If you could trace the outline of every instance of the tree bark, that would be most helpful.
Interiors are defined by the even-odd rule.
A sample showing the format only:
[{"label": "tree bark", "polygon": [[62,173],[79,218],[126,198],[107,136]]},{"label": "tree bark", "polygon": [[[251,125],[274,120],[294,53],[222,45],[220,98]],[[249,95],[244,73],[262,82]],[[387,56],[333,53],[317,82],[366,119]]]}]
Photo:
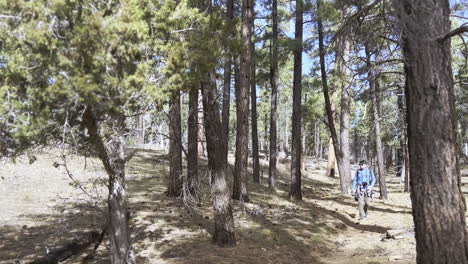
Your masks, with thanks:
[{"label": "tree bark", "polygon": [[335,177],[335,171],[336,157],[332,138],[329,139],[328,152],[328,162],[326,174],[329,177]]},{"label": "tree bark", "polygon": [[[333,113],[330,101],[329,94],[325,61],[325,50],[324,46],[323,25],[322,20],[320,16],[318,16],[317,22],[319,42],[319,48],[321,72],[322,85],[325,102],[325,108],[327,115],[328,126],[329,128],[333,144],[334,150],[338,150],[336,152],[340,151],[339,145],[338,138],[334,121]],[[337,160],[338,166],[338,170],[340,175],[345,175],[344,171],[342,158],[340,153],[334,153]],[[317,0],[317,10],[320,10],[322,0]]]},{"label": "tree bark", "polygon": [[278,74],[278,26],[277,3],[278,0],[272,0],[272,54],[270,72],[271,94],[271,101],[270,124],[270,132],[269,153],[270,151],[269,160],[269,188],[276,189],[277,167],[277,116],[278,86],[277,88]]},{"label": "tree bark", "polygon": [[[83,122],[88,130],[92,142],[95,147],[100,158],[109,177],[108,187],[109,193],[108,200],[109,222],[110,259],[112,264],[119,264],[136,263],[130,240],[130,232],[128,226],[128,218],[126,201],[125,180],[125,141],[124,137],[125,125],[125,118],[122,116],[117,116],[113,118],[115,125],[113,127],[103,126],[97,122],[97,118],[89,105],[83,115]],[[103,134],[106,138],[110,138],[108,142],[104,142]]]},{"label": "tree bark", "polygon": [[[251,68],[251,113],[252,125],[251,123],[252,129],[252,153],[253,175],[253,181],[256,183],[260,183],[260,174],[259,151],[258,124],[257,120],[258,118],[257,107],[256,84],[256,64],[255,45],[255,41],[252,40],[251,47],[251,55],[252,59]],[[252,21],[252,37],[254,37],[255,30],[254,16],[253,14]],[[252,9],[254,8],[252,5]]]},{"label": "tree bark", "polygon": [[468,238],[466,229],[465,214],[466,207],[461,187],[461,181],[456,146],[454,111],[454,95],[450,48],[450,40],[438,40],[450,31],[449,8],[449,0],[421,1],[399,0],[394,3],[402,31],[402,44],[405,61],[407,82],[406,93],[409,152],[411,183],[411,195],[416,237],[417,263],[468,263]]},{"label": "tree bark", "polygon": [[[349,137],[350,115],[350,84],[348,80],[349,76],[349,71],[345,64],[349,62],[350,43],[343,37],[340,42],[339,50],[341,50],[342,54],[338,56],[338,72],[341,85],[341,100],[340,123],[340,154],[343,166],[342,173],[340,173],[340,185],[342,194],[346,194],[351,193],[351,180],[352,182],[350,163],[350,141]],[[346,9],[343,15],[346,16]]]},{"label": "tree bark", "polygon": [[136,116],[137,122],[137,138],[138,144],[142,144],[141,145],[145,144],[145,127],[144,114],[140,114]]},{"label": "tree bark", "polygon": [[385,176],[385,172],[383,152],[381,137],[380,124],[380,111],[379,107],[380,103],[379,98],[379,91],[378,70],[372,66],[371,58],[371,54],[367,42],[365,45],[365,51],[367,59],[368,79],[372,101],[373,111],[374,126],[375,138],[375,147],[377,159],[378,174],[377,178],[379,182],[380,192],[380,198],[386,200],[388,197],[386,187]]},{"label": "tree bark", "polygon": [[[229,44],[227,44],[225,48],[226,48],[227,58],[224,67],[224,75],[223,94],[222,117],[222,123],[223,139],[225,147],[223,155],[227,164],[228,157],[229,133],[230,106],[231,83],[232,67],[232,54],[230,50]],[[226,14],[228,23],[232,23],[234,16],[234,0],[227,0],[226,5]],[[230,32],[230,36],[232,36],[234,32]]]},{"label": "tree bark", "polygon": [[187,140],[188,144],[187,149],[187,186],[190,193],[194,193],[198,186],[198,122],[198,89],[193,88],[189,92],[189,106],[188,125]]},{"label": "tree bark", "polygon": [[294,65],[293,88],[293,100],[292,123],[292,142],[291,165],[291,182],[290,189],[288,197],[292,200],[302,200],[301,179],[302,134],[301,128],[302,118],[301,114],[302,92],[302,67],[303,19],[303,0],[296,0],[296,11],[295,34]]},{"label": "tree bark", "polygon": [[182,171],[182,145],[181,138],[182,140],[181,129],[181,113],[180,92],[177,92],[173,99],[171,99],[169,114],[169,130],[170,144],[169,148],[170,170],[166,195],[170,197],[177,197],[181,195],[183,186]]},{"label": "tree bark", "polygon": [[396,153],[396,164],[397,170],[396,177],[402,177],[403,167],[405,163],[404,149],[405,149],[405,139],[404,135],[406,128],[405,118],[404,113],[405,109],[404,108],[403,90],[400,86],[397,97],[398,115],[398,119],[399,129],[397,137],[398,139],[398,145]]},{"label": "tree bark", "polygon": [[269,159],[269,155],[268,138],[269,140],[268,133],[268,118],[267,113],[265,113],[264,118],[264,149],[265,161],[268,161]]},{"label": "tree bark", "polygon": [[[214,212],[214,230],[213,241],[220,246],[236,246],[236,240],[230,194],[226,179],[228,169],[227,164],[222,156],[224,144],[219,113],[219,109],[215,94],[216,90],[216,83],[210,80],[210,76],[207,76],[207,80],[203,81],[201,86],[202,92],[204,112],[204,121],[206,136],[208,159],[208,166],[211,184],[211,190]],[[213,71],[210,75],[214,75]]]},{"label": "tree bark", "polygon": [[248,159],[249,149],[248,151],[249,139],[249,92],[251,84],[250,80],[251,70],[251,59],[252,43],[251,38],[252,34],[253,0],[243,0],[242,7],[242,42],[240,70],[240,85],[236,87],[236,109],[237,117],[236,140],[236,150],[235,167],[233,193],[233,199],[248,202],[249,200],[247,192]]},{"label": "tree bark", "polygon": [[318,122],[314,122],[314,126],[315,148],[314,153],[315,151],[315,156],[318,164],[318,161],[321,155],[320,154],[321,149],[320,148],[320,126],[316,123]]},{"label": "tree bark", "polygon": [[198,95],[198,121],[198,155],[202,157],[207,157],[205,134],[204,121],[204,110],[202,101],[201,90]]}]

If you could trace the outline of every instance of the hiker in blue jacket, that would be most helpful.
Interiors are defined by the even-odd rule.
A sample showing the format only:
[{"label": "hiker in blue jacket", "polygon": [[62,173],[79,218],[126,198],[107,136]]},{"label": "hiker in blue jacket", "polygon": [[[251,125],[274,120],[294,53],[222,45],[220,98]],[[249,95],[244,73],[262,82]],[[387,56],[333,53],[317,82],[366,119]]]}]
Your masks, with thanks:
[{"label": "hiker in blue jacket", "polygon": [[359,162],[359,168],[356,172],[353,178],[352,185],[352,194],[358,202],[359,214],[359,220],[362,220],[368,217],[368,207],[374,191],[373,190],[376,180],[375,176],[372,170],[367,167],[367,163],[364,159]]}]

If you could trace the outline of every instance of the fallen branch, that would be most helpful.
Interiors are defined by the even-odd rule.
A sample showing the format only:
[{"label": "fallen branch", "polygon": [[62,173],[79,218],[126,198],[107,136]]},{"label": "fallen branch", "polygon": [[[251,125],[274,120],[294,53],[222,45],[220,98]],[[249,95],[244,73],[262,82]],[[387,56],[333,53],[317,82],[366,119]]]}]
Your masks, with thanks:
[{"label": "fallen branch", "polygon": [[[80,253],[92,244],[102,240],[103,235],[96,231],[92,231],[87,233],[80,239],[75,239],[70,243],[60,248],[53,250],[49,252],[43,257],[36,260],[29,264],[56,264],[65,260],[71,257]],[[108,229],[105,227],[104,231]]]},{"label": "fallen branch", "polygon": [[414,236],[414,231],[410,229],[394,229],[392,230],[387,230],[384,237],[383,236],[382,241],[384,240],[391,239],[402,239],[406,237],[410,237]]}]

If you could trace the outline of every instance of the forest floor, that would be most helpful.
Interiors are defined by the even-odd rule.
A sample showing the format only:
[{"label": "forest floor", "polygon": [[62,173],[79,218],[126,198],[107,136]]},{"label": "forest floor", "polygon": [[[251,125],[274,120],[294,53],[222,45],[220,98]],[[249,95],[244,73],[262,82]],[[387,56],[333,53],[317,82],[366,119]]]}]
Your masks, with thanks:
[{"label": "forest floor", "polygon": [[[163,152],[146,149],[134,149],[129,151],[131,158],[127,167],[128,201],[132,239],[138,263],[201,263],[318,263],[329,264],[415,263],[415,245],[409,193],[403,193],[403,186],[396,177],[386,176],[389,199],[385,201],[375,198],[369,210],[369,218],[361,222],[357,221],[357,204],[351,196],[344,196],[339,193],[339,179],[325,177],[325,161],[317,163],[306,158],[306,169],[303,174],[303,202],[292,202],[287,199],[288,182],[290,177],[288,171],[289,163],[279,163],[280,175],[279,190],[275,192],[269,191],[266,177],[261,184],[253,184],[249,178],[248,190],[252,203],[247,204],[234,203],[237,246],[233,248],[220,248],[210,242],[213,229],[213,215],[206,169],[206,160],[201,159],[201,188],[199,204],[188,205],[180,199],[166,197],[164,193],[168,167],[167,157]],[[64,166],[55,167],[63,162],[56,150],[36,155],[38,160],[30,164],[28,156],[20,157],[15,163],[2,161],[0,166],[0,263],[26,263],[45,254],[46,249],[61,246],[88,230],[97,230],[102,226],[105,209],[103,201],[107,194],[104,184],[105,172],[97,159],[72,156],[67,159],[67,166],[76,182],[72,182]],[[104,243],[90,263],[109,263],[106,253],[108,245]],[[385,239],[386,230],[407,230],[395,239]],[[70,259],[64,263],[81,263],[90,250]],[[86,189],[87,195],[77,187],[77,181]],[[263,176],[267,177],[267,169],[263,168]]]}]

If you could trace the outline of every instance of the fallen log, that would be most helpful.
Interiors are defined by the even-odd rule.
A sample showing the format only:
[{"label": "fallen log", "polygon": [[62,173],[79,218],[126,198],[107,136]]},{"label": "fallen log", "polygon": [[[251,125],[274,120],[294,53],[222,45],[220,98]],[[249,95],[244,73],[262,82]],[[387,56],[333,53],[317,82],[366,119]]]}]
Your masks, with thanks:
[{"label": "fallen log", "polygon": [[60,248],[53,250],[49,252],[43,257],[36,260],[29,264],[56,264],[65,260],[69,258],[74,255],[76,255],[83,251],[92,244],[101,240],[102,242],[102,234],[96,231],[92,231],[87,233],[80,239],[75,239],[70,243]]},{"label": "fallen log", "polygon": [[387,230],[383,239],[402,239],[406,237],[409,237],[414,236],[414,231],[410,229],[394,229],[392,230]]}]

